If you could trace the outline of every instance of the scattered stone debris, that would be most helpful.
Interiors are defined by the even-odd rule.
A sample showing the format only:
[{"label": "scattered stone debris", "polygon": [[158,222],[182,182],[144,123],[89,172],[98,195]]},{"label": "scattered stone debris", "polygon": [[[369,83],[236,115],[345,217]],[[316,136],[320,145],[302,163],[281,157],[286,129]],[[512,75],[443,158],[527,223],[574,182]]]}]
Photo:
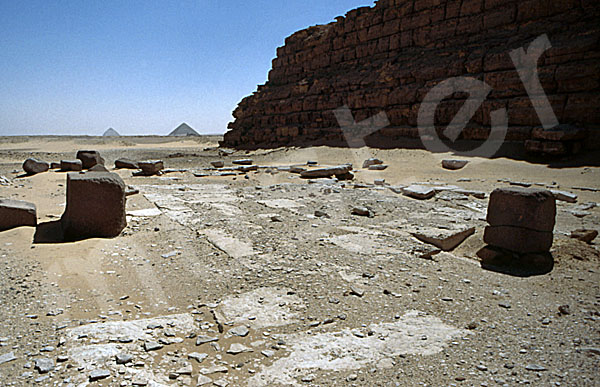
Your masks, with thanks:
[{"label": "scattered stone debris", "polygon": [[82,171],[83,167],[82,161],[80,160],[61,160],[60,165],[61,172],[62,171]]},{"label": "scattered stone debris", "polygon": [[47,162],[43,161],[33,158],[29,158],[24,162],[23,167],[24,171],[29,175],[33,175],[44,172],[48,171],[50,166]]},{"label": "scattered stone debris", "polygon": [[598,230],[578,229],[571,232],[570,237],[581,241],[590,244],[598,235]]},{"label": "scattered stone debris", "polygon": [[0,199],[0,231],[2,231],[18,227],[27,226],[35,227],[37,224],[37,213],[35,204],[19,200],[5,199]]},{"label": "scattered stone debris", "polygon": [[120,169],[140,169],[139,164],[135,161],[131,160],[127,158],[120,158],[115,161],[115,168]]},{"label": "scattered stone debris", "polygon": [[127,225],[125,207],[126,200],[125,191],[125,185],[120,177],[114,173],[105,173],[99,172],[90,174],[68,173],[67,178],[67,202],[65,211],[61,219],[64,236],[68,239],[75,239],[95,237],[104,237],[109,238],[118,236]]},{"label": "scattered stone debris", "polygon": [[459,170],[463,168],[468,164],[468,160],[447,159],[442,161],[442,166],[444,169],[453,170]]}]

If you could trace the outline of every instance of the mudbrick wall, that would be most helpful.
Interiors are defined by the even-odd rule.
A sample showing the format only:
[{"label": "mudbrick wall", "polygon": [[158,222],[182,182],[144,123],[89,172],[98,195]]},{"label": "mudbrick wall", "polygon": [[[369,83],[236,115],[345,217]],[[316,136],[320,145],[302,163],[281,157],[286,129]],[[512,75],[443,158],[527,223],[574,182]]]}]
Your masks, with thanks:
[{"label": "mudbrick wall", "polygon": [[[484,141],[490,133],[490,111],[507,108],[509,128],[506,139],[534,152],[561,154],[577,151],[581,146],[600,149],[600,0],[379,0],[374,6],[355,9],[330,24],[315,26],[295,33],[286,39],[283,47],[278,48],[267,82],[239,103],[222,145],[239,148],[266,148],[295,145],[349,145],[334,111],[343,106],[349,107],[357,123],[384,111],[390,124],[364,138],[367,145],[379,147],[406,147],[420,144],[417,117],[422,100],[434,86],[449,78],[463,76],[479,79],[493,88],[458,139]],[[537,63],[539,79],[561,127],[569,130],[548,132],[544,130],[510,55],[511,51],[520,48],[527,50],[531,43],[546,33],[552,47],[543,52]],[[439,133],[451,121],[469,94],[457,92],[437,106],[435,123]]]}]

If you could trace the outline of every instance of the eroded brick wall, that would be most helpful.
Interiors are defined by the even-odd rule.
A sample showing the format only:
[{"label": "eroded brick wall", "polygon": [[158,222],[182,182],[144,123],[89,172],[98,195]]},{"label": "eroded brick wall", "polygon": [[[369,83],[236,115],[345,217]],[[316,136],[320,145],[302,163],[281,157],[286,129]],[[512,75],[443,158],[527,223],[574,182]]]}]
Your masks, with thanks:
[{"label": "eroded brick wall", "polygon": [[[494,89],[461,135],[462,140],[485,140],[489,133],[490,111],[506,107],[509,115],[508,140],[524,142],[534,137],[534,129],[541,124],[509,55],[511,50],[527,46],[542,34],[548,34],[552,47],[538,60],[539,77],[559,122],[588,129],[588,145],[592,146],[600,131],[600,0],[379,0],[375,6],[355,9],[331,23],[302,30],[287,38],[283,47],[278,48],[267,83],[242,100],[234,113],[235,118],[224,138],[223,145],[240,148],[273,147],[288,145],[346,145],[346,140],[333,112],[344,104],[350,108],[357,123],[384,110],[391,124],[365,139],[368,145],[402,148],[418,137],[417,114],[424,97],[436,84],[450,77],[469,76],[486,82]],[[436,112],[436,125],[442,126],[450,122],[466,97],[458,93],[439,106]]]}]

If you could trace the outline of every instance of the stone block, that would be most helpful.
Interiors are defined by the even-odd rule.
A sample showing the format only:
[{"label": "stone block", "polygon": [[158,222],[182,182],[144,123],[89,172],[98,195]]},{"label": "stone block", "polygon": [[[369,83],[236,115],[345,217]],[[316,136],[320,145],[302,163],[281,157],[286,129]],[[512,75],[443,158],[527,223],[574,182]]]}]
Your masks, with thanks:
[{"label": "stone block", "polygon": [[484,242],[490,245],[522,254],[545,252],[549,251],[553,242],[553,233],[545,231],[538,231],[520,227],[508,226],[486,226],[484,234]]},{"label": "stone block", "polygon": [[70,240],[98,237],[104,237],[109,238],[118,236],[127,225],[125,209],[126,199],[126,186],[120,177],[116,173],[100,172],[92,173],[68,173],[67,178],[67,202],[65,211],[61,219],[61,223],[65,239]]},{"label": "stone block", "polygon": [[556,207],[554,195],[550,191],[539,189],[534,189],[514,187],[508,188],[500,188],[493,191],[490,196],[487,214],[487,221],[492,226],[507,226],[536,231],[548,232],[552,233],[555,225]]},{"label": "stone block", "polygon": [[35,204],[19,200],[5,199],[0,199],[0,231],[2,231],[23,226],[31,226],[35,227],[37,223],[36,207]]},{"label": "stone block", "polygon": [[29,158],[24,162],[23,167],[24,170],[27,174],[32,175],[48,171],[50,166],[47,162],[35,159],[36,158]]},{"label": "stone block", "polygon": [[60,165],[60,169],[63,171],[82,171],[83,168],[82,161],[78,159],[79,160],[61,160]]},{"label": "stone block", "polygon": [[92,167],[97,164],[101,164],[104,165],[104,159],[100,155],[98,151],[88,150],[82,150],[77,152],[76,158],[82,161],[83,169],[88,169]]}]

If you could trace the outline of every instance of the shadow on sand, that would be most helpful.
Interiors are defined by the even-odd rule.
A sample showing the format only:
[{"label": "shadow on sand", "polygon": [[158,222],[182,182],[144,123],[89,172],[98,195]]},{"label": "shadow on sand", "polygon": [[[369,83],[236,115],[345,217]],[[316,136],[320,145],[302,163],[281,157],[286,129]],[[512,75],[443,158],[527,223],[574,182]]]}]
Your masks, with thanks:
[{"label": "shadow on sand", "polygon": [[63,233],[60,220],[55,220],[57,221],[52,221],[38,224],[35,231],[33,243],[35,244],[54,243],[61,243],[66,242]]},{"label": "shadow on sand", "polygon": [[476,254],[481,258],[481,265],[482,269],[517,277],[528,277],[548,274],[554,269],[554,259],[551,253],[541,253],[520,255],[506,252],[495,249],[487,245]]}]

